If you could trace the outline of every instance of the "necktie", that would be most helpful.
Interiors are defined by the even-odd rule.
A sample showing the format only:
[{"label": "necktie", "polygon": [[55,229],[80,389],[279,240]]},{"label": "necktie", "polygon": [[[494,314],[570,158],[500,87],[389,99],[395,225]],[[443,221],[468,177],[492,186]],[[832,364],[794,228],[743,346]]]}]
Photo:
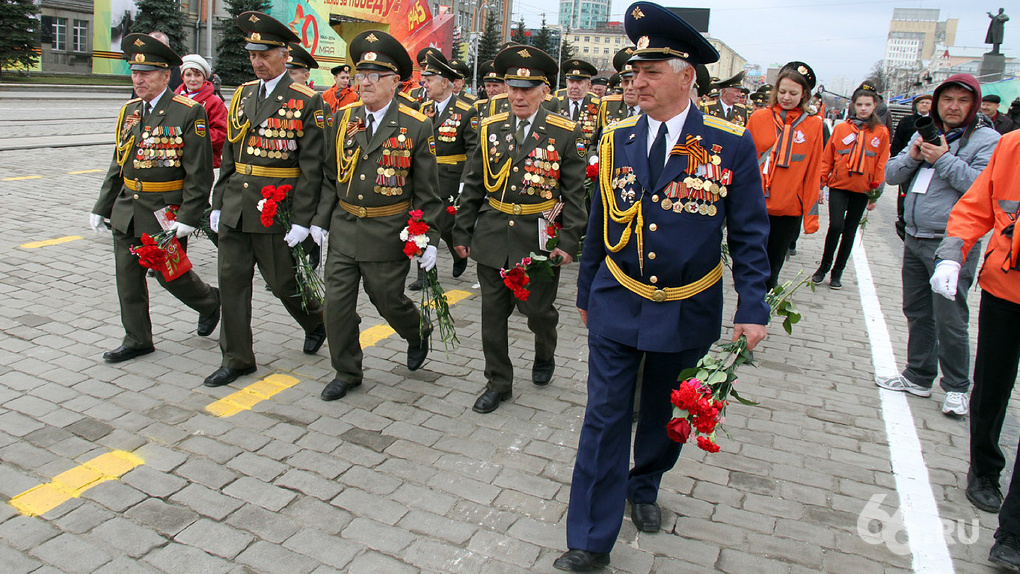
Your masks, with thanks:
[{"label": "necktie", "polygon": [[628,112],[627,117],[631,117],[635,115],[635,110],[633,106],[629,106],[628,108]]},{"label": "necktie", "polygon": [[147,119],[151,112],[151,105],[149,102],[145,102],[144,106],[143,107],[142,115],[141,117],[143,122]]},{"label": "necktie", "polygon": [[667,128],[665,122],[661,123],[656,137],[649,153],[649,170],[653,193],[657,189],[656,185],[664,167],[666,151],[666,142]]},{"label": "necktie", "polygon": [[369,113],[366,118],[367,122],[366,133],[367,140],[371,140],[373,135],[374,129],[373,131],[374,114]]},{"label": "necktie", "polygon": [[574,121],[577,121],[579,114],[579,102],[572,102],[573,108],[572,117],[570,118]]},{"label": "necktie", "polygon": [[526,120],[519,120],[518,125],[515,136],[516,141],[519,146],[523,145],[525,139],[527,134],[527,127],[530,123]]},{"label": "necktie", "polygon": [[256,114],[267,97],[266,83],[265,85],[264,81],[261,85],[256,101]]}]

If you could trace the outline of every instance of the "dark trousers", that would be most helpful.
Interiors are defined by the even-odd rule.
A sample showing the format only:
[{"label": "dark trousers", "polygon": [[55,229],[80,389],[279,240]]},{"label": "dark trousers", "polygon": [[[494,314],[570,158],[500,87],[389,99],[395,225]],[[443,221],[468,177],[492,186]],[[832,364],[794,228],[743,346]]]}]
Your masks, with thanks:
[{"label": "dark trousers", "polygon": [[[999,445],[1000,437],[1010,397],[1017,377],[1020,356],[1020,305],[983,291],[980,302],[978,336],[970,417],[970,468],[977,476],[991,476],[997,479],[1005,465],[1005,457]],[[1000,529],[1020,536],[1020,452],[1018,452],[1014,464],[1013,477],[999,515]]]},{"label": "dark trousers", "polygon": [[981,257],[980,241],[969,252],[959,274],[956,298],[951,301],[931,291],[930,282],[935,266],[935,251],[940,243],[940,239],[919,239],[907,234],[904,240],[903,263],[901,271],[903,295],[903,311],[908,323],[908,349],[906,366],[902,375],[915,384],[931,388],[940,368],[942,372],[941,387],[944,391],[966,393],[970,385],[969,309],[967,295],[974,278],[977,264]]},{"label": "dark trousers", "polygon": [[310,303],[308,311],[303,310],[295,275],[295,263],[290,249],[283,240],[283,233],[247,233],[222,223],[219,230],[218,271],[222,302],[220,347],[223,355],[222,366],[237,369],[252,367],[256,364],[253,348],[252,320],[252,282],[256,265],[275,296],[281,301],[286,309],[308,335],[323,323],[322,307],[314,301]]},{"label": "dark trousers", "polygon": [[[125,335],[122,345],[133,348],[146,348],[153,345],[151,320],[149,313],[149,295],[146,280],[146,269],[139,264],[139,258],[130,252],[130,248],[141,246],[141,240],[132,234],[125,234],[114,229],[113,233],[117,290],[119,299],[122,323],[125,329]],[[189,271],[171,282],[166,281],[161,273],[156,272],[156,278],[159,284],[185,305],[203,315],[210,315],[220,304],[210,286],[201,280],[194,270]],[[187,240],[184,238],[180,240],[182,247],[186,248]]]},{"label": "dark trousers", "polygon": [[410,259],[369,262],[358,261],[342,254],[332,241],[326,263],[326,330],[332,364],[336,372],[336,377],[348,383],[360,383],[363,378],[363,352],[361,348],[359,326],[362,320],[356,310],[360,287],[363,280],[365,292],[382,317],[397,333],[411,345],[416,346],[421,343],[420,328],[421,315],[415,305],[404,293],[403,283],[409,271]]},{"label": "dark trousers", "polygon": [[802,216],[779,216],[769,215],[770,230],[766,248],[771,270],[771,274],[766,286],[767,290],[777,285],[779,275],[785,261],[787,253],[798,237],[802,219]]},{"label": "dark trousers", "polygon": [[[612,550],[620,530],[627,498],[633,503],[652,503],[656,501],[662,475],[673,467],[679,458],[682,445],[669,439],[664,427],[672,417],[671,391],[679,386],[678,375],[685,368],[692,367],[708,351],[708,347],[673,353],[645,352],[589,332],[589,372],[587,388],[588,398],[572,479],[567,520],[567,548],[607,553]],[[644,367],[638,420],[634,438],[634,465],[628,473],[636,377],[643,357]]]},{"label": "dark trousers", "polygon": [[[438,226],[440,231],[440,237],[446,244],[454,262],[458,261],[461,259],[457,254],[455,250],[455,244],[452,237],[455,217],[444,210],[439,217],[439,222]],[[424,271],[420,266],[416,265],[418,280],[424,281]],[[437,267],[440,265],[437,260]]]},{"label": "dark trousers", "polygon": [[[867,194],[838,189],[829,189],[829,220],[822,259],[817,272],[824,274],[832,268],[832,277],[840,278],[849,259],[858,227],[868,203]],[[836,253],[834,264],[832,257]],[[839,249],[836,254],[837,244]]]},{"label": "dark trousers", "polygon": [[528,327],[535,335],[535,360],[547,361],[554,358],[557,341],[558,312],[554,306],[557,294],[560,271],[558,267],[554,269],[555,277],[553,281],[531,282],[528,286],[531,292],[526,301],[517,300],[503,282],[499,269],[486,266],[479,263],[476,268],[482,297],[481,319],[482,323],[482,342],[485,365],[484,373],[488,389],[499,393],[512,391],[513,367],[509,355],[509,318],[515,307],[528,318]]}]

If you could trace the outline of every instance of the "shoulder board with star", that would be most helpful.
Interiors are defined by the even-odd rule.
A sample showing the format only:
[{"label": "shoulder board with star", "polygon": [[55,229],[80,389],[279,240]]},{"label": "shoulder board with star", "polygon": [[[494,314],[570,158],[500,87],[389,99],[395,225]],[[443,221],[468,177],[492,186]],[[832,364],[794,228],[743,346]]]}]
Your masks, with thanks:
[{"label": "shoulder board with star", "polygon": [[471,110],[472,108],[471,104],[468,103],[462,100],[458,99],[455,104],[457,108],[467,111]]},{"label": "shoulder board with star", "polygon": [[425,107],[434,105],[434,101],[430,99],[427,99],[421,103],[421,108],[423,111]]},{"label": "shoulder board with star", "polygon": [[631,127],[633,127],[641,117],[640,115],[636,115],[619,121],[611,125],[605,127],[604,133],[609,133],[617,129]]},{"label": "shoulder board with star", "polygon": [[569,131],[573,131],[576,126],[576,122],[559,115],[550,113],[546,117],[546,121],[549,125]]},{"label": "shoulder board with star", "polygon": [[599,105],[600,101],[599,97],[595,95],[591,95],[590,102],[595,105]]},{"label": "shoulder board with star", "polygon": [[547,94],[545,97],[545,101],[552,101],[554,98],[555,97],[550,94]]},{"label": "shoulder board with star", "polygon": [[195,100],[179,94],[173,96],[172,101],[185,105],[189,107],[192,107],[198,104]]},{"label": "shoulder board with star", "polygon": [[140,102],[143,100],[140,98],[135,98],[126,102],[123,107],[125,108],[129,105]]},{"label": "shoulder board with star", "polygon": [[248,86],[257,84],[261,81],[257,79],[247,82],[243,83],[242,86]]},{"label": "shoulder board with star", "polygon": [[479,99],[474,102],[474,106],[476,110],[481,110],[484,106],[488,104],[489,100],[487,99]]},{"label": "shoulder board with star", "polygon": [[310,97],[314,96],[317,92],[313,89],[303,84],[299,84],[295,82],[290,84],[290,88],[306,96]]},{"label": "shoulder board with star", "polygon": [[338,111],[343,110],[352,109],[363,106],[363,102],[361,100],[357,100],[340,108]]},{"label": "shoulder board with star", "polygon": [[429,118],[425,115],[418,111],[402,103],[398,105],[398,110],[402,113],[415,119],[422,122]]},{"label": "shoulder board with star", "polygon": [[720,118],[705,114],[703,118],[704,125],[710,127],[738,136],[742,136],[746,130],[745,128]]},{"label": "shoulder board with star", "polygon": [[608,95],[601,98],[601,101],[604,103],[622,101],[624,96],[621,94],[611,94],[613,95]]},{"label": "shoulder board with star", "polygon": [[503,112],[489,117],[483,120],[482,125],[483,127],[495,123],[506,121],[509,117],[509,112]]},{"label": "shoulder board with star", "polygon": [[554,92],[555,97],[561,97],[561,98],[566,94],[566,90],[564,87],[563,89],[559,89]]},{"label": "shoulder board with star", "polygon": [[[491,98],[491,101],[494,101],[502,99],[506,99],[508,96],[508,94],[504,93],[503,94],[499,94]],[[547,98],[548,100],[548,95]]]}]

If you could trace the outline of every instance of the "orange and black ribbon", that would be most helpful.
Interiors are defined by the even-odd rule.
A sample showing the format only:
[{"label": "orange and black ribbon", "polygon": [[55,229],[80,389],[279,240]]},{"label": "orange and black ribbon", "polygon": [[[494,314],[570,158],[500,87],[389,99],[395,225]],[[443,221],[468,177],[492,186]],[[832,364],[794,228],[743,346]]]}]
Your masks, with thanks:
[{"label": "orange and black ribbon", "polygon": [[691,175],[695,175],[700,165],[709,163],[710,159],[709,152],[701,146],[699,138],[693,135],[688,134],[684,144],[677,143],[670,151],[670,155],[675,155],[686,156],[688,161],[686,172]]},{"label": "orange and black ribbon", "polygon": [[856,129],[854,141],[851,147],[848,162],[848,168],[850,173],[855,174],[864,174],[865,143],[864,142],[865,135],[863,126],[864,122],[858,119],[851,119],[850,121]]}]

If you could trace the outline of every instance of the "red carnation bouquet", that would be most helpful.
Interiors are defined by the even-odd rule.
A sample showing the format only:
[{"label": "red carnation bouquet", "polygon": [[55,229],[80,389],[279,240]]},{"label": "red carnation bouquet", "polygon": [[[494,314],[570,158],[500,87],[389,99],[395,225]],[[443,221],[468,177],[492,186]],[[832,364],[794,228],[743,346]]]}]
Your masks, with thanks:
[{"label": "red carnation bouquet", "polygon": [[[433,308],[435,311],[435,321],[447,352],[458,342],[455,327],[445,292],[438,279],[438,269],[434,266],[431,270],[425,271],[420,303],[420,334],[424,338],[428,327],[432,322]],[[420,256],[429,244],[428,234],[430,226],[421,209],[410,211],[407,224],[400,234],[400,239],[404,242],[403,253],[409,258]]]},{"label": "red carnation bouquet", "polygon": [[[323,280],[316,272],[312,266],[308,255],[305,251],[302,243],[298,243],[292,250],[292,254],[295,264],[295,275],[303,309],[307,311],[309,303],[315,301],[322,304],[324,300],[325,285]],[[291,226],[289,204],[284,203],[293,186],[285,184],[277,187],[270,185],[264,186],[261,192],[263,199],[259,201],[257,206],[260,213],[260,220],[265,227],[271,227],[278,221],[288,232]]]},{"label": "red carnation bouquet", "polygon": [[452,216],[455,216],[459,208],[459,195],[455,197],[451,195],[448,198],[449,205],[445,207],[447,213]]},{"label": "red carnation bouquet", "polygon": [[[752,353],[748,350],[746,337],[742,335],[738,340],[721,346],[717,353],[709,353],[699,361],[696,367],[684,370],[679,374],[680,387],[671,393],[670,400],[673,406],[673,418],[666,425],[668,436],[676,442],[686,443],[692,435],[696,437],[697,445],[703,450],[714,453],[720,450],[716,438],[716,431],[721,428],[730,396],[741,404],[753,406],[759,404],[740,396],[734,388],[737,378],[736,371],[739,366],[746,364],[754,365]],[[796,283],[789,281],[770,290],[766,297],[771,316],[783,318],[782,325],[788,334],[792,332],[792,326],[802,319],[791,299],[794,292],[806,283],[810,284],[807,277],[801,279]]]},{"label": "red carnation bouquet", "polygon": [[511,269],[501,269],[500,274],[503,279],[504,285],[513,292],[515,298],[522,301],[526,301],[531,291],[527,286],[533,281],[550,281],[555,280],[554,266],[562,259],[558,256],[551,258],[531,252],[529,256],[525,257]]},{"label": "red carnation bouquet", "polygon": [[179,205],[170,205],[154,212],[155,216],[163,231],[151,236],[144,233],[141,238],[142,245],[129,248],[132,253],[139,257],[139,263],[142,267],[159,271],[166,281],[171,281],[181,276],[192,269],[192,264],[186,254],[175,233],[168,229],[176,220],[176,216],[179,209]]}]

